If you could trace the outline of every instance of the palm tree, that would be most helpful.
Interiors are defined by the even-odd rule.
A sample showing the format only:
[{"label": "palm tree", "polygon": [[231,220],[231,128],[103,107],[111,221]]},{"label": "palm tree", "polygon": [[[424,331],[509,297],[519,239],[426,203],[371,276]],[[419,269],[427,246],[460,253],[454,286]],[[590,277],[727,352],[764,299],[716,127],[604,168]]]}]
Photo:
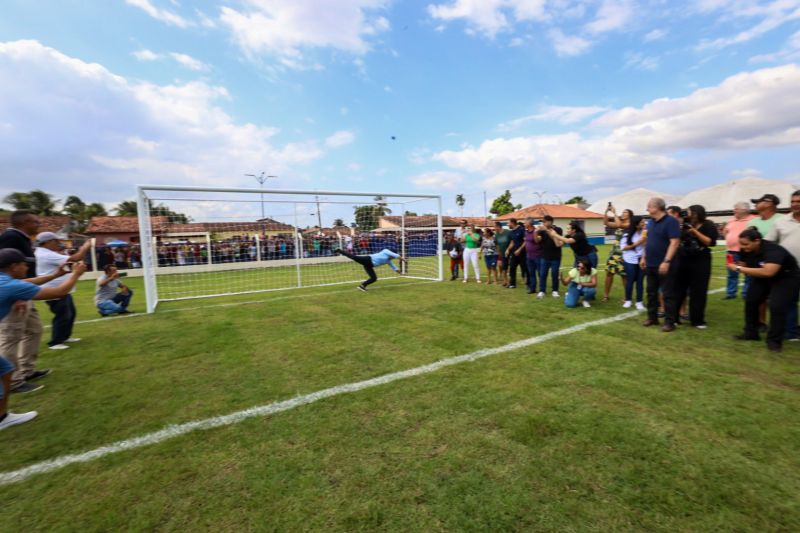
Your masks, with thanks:
[{"label": "palm tree", "polygon": [[460,209],[461,217],[463,217],[463,208],[465,204],[466,200],[463,194],[457,194],[455,200]]},{"label": "palm tree", "polygon": [[81,221],[84,217],[84,212],[86,208],[86,204],[78,197],[74,195],[69,195],[64,202],[63,208],[64,212],[72,218]]},{"label": "palm tree", "polygon": [[52,195],[41,190],[36,189],[27,194],[30,198],[31,210],[43,216],[48,216],[58,214],[58,211],[56,205],[59,201],[53,199]]},{"label": "palm tree", "polygon": [[16,210],[31,209],[30,197],[28,193],[18,192],[14,192],[7,195],[2,201],[12,206]]},{"label": "palm tree", "polygon": [[114,208],[114,212],[119,216],[136,216],[138,213],[138,207],[136,201],[122,201]]}]

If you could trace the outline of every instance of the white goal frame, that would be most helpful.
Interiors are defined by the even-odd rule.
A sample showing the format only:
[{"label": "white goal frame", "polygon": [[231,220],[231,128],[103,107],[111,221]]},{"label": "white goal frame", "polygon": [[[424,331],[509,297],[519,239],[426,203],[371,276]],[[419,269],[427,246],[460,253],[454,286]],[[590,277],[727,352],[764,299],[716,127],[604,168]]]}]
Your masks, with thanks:
[{"label": "white goal frame", "polygon": [[[137,206],[140,244],[147,313],[154,313],[160,301],[156,273],[158,265],[156,258],[156,239],[152,230],[148,193],[157,192],[199,192],[222,193],[240,193],[282,195],[303,195],[312,198],[319,195],[330,196],[363,197],[367,200],[380,196],[395,199],[408,199],[407,202],[392,202],[402,205],[423,200],[435,200],[437,225],[436,229],[437,241],[436,257],[438,268],[438,277],[435,281],[444,280],[443,261],[443,234],[442,201],[440,195],[420,194],[304,190],[283,190],[252,188],[233,188],[154,185],[137,185]],[[300,254],[296,252],[295,257],[298,273],[296,285],[291,287],[249,290],[215,295],[197,295],[178,299],[206,298],[228,295],[277,291],[339,284],[352,282],[320,283],[304,284],[300,275]],[[405,230],[405,214],[403,214],[400,232],[403,237]],[[297,227],[294,235],[299,236]]]}]

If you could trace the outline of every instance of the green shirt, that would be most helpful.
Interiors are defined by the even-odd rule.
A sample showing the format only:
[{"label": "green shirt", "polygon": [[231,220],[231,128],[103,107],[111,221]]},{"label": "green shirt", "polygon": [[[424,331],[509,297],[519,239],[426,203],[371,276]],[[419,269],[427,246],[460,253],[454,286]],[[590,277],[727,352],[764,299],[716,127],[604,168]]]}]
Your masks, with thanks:
[{"label": "green shirt", "polygon": [[757,217],[749,221],[748,227],[751,226],[755,226],[764,238],[768,234],[778,220],[784,219],[784,215],[776,213],[771,218],[767,220],[763,220],[761,217]]},{"label": "green shirt", "polygon": [[592,281],[592,277],[597,274],[597,270],[593,268],[591,270],[591,274],[580,276],[577,268],[572,268],[568,274],[568,276],[573,282],[578,283],[589,283]]},{"label": "green shirt", "polygon": [[495,238],[498,249],[499,255],[504,256],[509,245],[511,240],[511,231],[505,229],[496,233],[495,234]]},{"label": "green shirt", "polygon": [[478,247],[478,242],[477,244],[478,239],[475,238],[475,234],[471,233],[466,233],[465,235],[464,233],[465,247],[468,248],[473,249]]}]

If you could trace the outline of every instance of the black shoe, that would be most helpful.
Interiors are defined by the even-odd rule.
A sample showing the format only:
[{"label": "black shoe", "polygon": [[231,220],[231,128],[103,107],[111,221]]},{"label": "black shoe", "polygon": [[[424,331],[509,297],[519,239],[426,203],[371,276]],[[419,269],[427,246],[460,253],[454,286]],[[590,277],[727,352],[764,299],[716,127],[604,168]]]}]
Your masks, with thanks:
[{"label": "black shoe", "polygon": [[339,255],[341,254],[341,250],[337,249],[333,251],[335,255]]},{"label": "black shoe", "polygon": [[737,297],[734,295],[726,295],[726,296],[721,299],[724,300],[729,300],[734,299]]},{"label": "black shoe", "polygon": [[45,369],[37,371],[36,371],[25,377],[25,381],[28,382],[47,376],[51,371],[50,369]]},{"label": "black shoe", "polygon": [[759,341],[761,340],[759,336],[749,336],[745,334],[741,334],[737,335],[734,335],[733,338],[734,340],[745,341]]},{"label": "black shoe", "polygon": [[649,327],[654,326],[660,325],[659,324],[658,320],[648,319],[641,324],[645,327]]},{"label": "black shoe", "polygon": [[453,275],[452,277],[451,275],[450,281],[453,281],[457,279],[455,275]]},{"label": "black shoe", "polygon": [[27,393],[36,391],[43,388],[43,385],[25,382],[20,385],[10,390],[13,393]]},{"label": "black shoe", "polygon": [[362,285],[358,285],[360,286],[357,286],[357,289],[363,292],[367,292],[367,288]]},{"label": "black shoe", "polygon": [[122,315],[123,314],[131,314],[131,311],[130,311],[126,309],[118,312],[118,314]]},{"label": "black shoe", "polygon": [[529,288],[526,292],[528,294],[532,294],[535,292],[531,290]]},{"label": "black shoe", "polygon": [[759,333],[766,333],[768,330],[768,325],[765,323],[759,323],[758,328]]},{"label": "black shoe", "polygon": [[768,342],[767,347],[769,351],[774,353],[778,353],[782,352],[782,345],[777,343],[769,343]]}]

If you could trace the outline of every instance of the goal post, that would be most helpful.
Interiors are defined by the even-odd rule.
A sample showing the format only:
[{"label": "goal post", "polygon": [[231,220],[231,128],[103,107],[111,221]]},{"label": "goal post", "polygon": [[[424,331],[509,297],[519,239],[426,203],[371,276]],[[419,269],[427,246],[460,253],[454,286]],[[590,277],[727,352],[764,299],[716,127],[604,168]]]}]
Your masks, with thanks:
[{"label": "goal post", "polygon": [[[137,191],[139,243],[131,243],[132,253],[140,253],[148,313],[153,313],[160,302],[362,282],[366,275],[360,265],[338,254],[339,249],[355,255],[370,255],[387,248],[408,260],[399,265],[403,277],[436,281],[443,280],[442,251],[443,247],[442,204],[440,196],[402,193],[384,193],[139,185]],[[378,270],[379,278],[385,279],[399,276],[387,267]]]}]

